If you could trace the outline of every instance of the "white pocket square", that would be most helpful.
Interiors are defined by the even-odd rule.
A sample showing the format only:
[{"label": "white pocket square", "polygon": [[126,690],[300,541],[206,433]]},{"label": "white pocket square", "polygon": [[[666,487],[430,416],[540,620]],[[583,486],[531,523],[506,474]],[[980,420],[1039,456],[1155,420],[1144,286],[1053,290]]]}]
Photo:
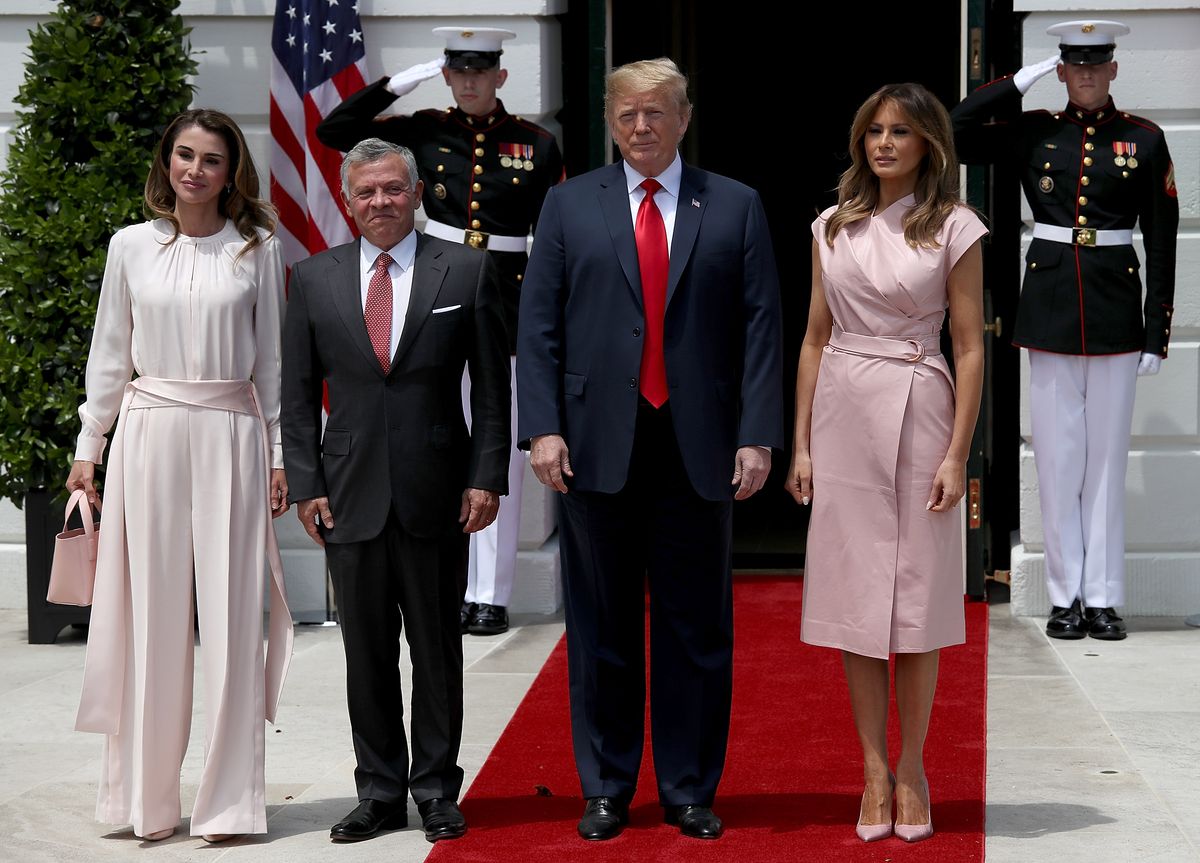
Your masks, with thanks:
[{"label": "white pocket square", "polygon": [[431,310],[431,314],[437,314],[449,312],[462,308],[460,303],[455,305],[435,309]]}]

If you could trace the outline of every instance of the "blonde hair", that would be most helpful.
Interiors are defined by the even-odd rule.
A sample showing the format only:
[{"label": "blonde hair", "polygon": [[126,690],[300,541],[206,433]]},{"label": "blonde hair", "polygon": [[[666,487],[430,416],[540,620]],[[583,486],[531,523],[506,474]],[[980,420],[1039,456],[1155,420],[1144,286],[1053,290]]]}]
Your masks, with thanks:
[{"label": "blonde hair", "polygon": [[661,57],[656,59],[631,62],[612,70],[606,77],[604,99],[604,111],[606,119],[611,123],[611,113],[617,100],[623,96],[660,90],[664,90],[675,102],[681,114],[689,118],[692,106],[687,97],[688,79],[670,58]]},{"label": "blonde hair", "polygon": [[276,225],[276,211],[272,204],[259,198],[259,179],[243,135],[236,123],[224,113],[209,109],[191,109],[178,115],[171,121],[159,142],[144,189],[144,209],[147,217],[165,219],[175,229],[171,242],[179,236],[181,229],[175,213],[176,195],[170,183],[170,163],[175,141],[181,132],[194,126],[222,137],[229,154],[229,184],[219,192],[218,212],[233,221],[239,233],[247,242],[238,254],[239,258],[261,244],[262,238],[257,229],[262,228],[270,236],[274,234]]},{"label": "blonde hair", "polygon": [[872,170],[866,156],[864,143],[865,135],[881,107],[889,103],[899,109],[912,129],[926,141],[927,151],[919,166],[915,192],[916,204],[905,215],[903,221],[905,239],[910,247],[938,248],[937,233],[956,206],[961,204],[959,197],[959,169],[954,147],[951,121],[947,111],[932,93],[919,83],[886,84],[869,97],[858,110],[851,127],[849,147],[851,166],[841,175],[838,186],[838,206],[825,225],[825,240],[831,248],[837,234],[843,227],[870,216],[879,200],[879,180]]}]

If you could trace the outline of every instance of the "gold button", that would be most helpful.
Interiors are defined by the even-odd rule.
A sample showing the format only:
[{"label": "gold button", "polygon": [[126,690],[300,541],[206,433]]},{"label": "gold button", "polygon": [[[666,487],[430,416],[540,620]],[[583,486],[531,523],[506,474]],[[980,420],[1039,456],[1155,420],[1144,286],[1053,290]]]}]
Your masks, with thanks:
[{"label": "gold button", "polygon": [[1091,135],[1095,135],[1096,131],[1095,127],[1091,126],[1089,126],[1086,130],[1087,134]]},{"label": "gold button", "polygon": [[1045,162],[1043,168],[1044,166],[1044,170],[1048,170],[1052,167],[1050,162]]},{"label": "gold button", "polygon": [[1090,184],[1090,178],[1085,175],[1081,177],[1080,181],[1082,185],[1086,186]]},{"label": "gold button", "polygon": [[484,148],[477,148],[473,151],[475,156],[480,157],[484,155]]},{"label": "gold button", "polygon": [[1086,225],[1088,220],[1085,216],[1079,216],[1077,220],[1078,224],[1082,226]]},{"label": "gold button", "polygon": [[1092,157],[1088,156],[1083,158],[1084,166],[1090,166],[1094,163]]},{"label": "gold button", "polygon": [[476,138],[475,138],[477,142],[483,142],[485,139],[485,135],[482,133],[477,133]]},{"label": "gold button", "polygon": [[482,187],[479,182],[475,182],[472,187],[472,189],[475,193],[481,191]]},{"label": "gold button", "polygon": [[1030,269],[1037,269],[1037,262],[1031,262],[1030,265]]},{"label": "gold button", "polygon": [[518,282],[523,281],[523,274],[518,273],[520,274],[517,274],[517,278]]},{"label": "gold button", "polygon": [[483,167],[480,165],[475,165],[473,170],[476,175],[481,175],[483,172]]},{"label": "gold button", "polygon": [[1080,196],[1078,199],[1078,204],[1086,206],[1088,203],[1088,199],[1084,196]]},{"label": "gold button", "polygon": [[480,206],[478,201],[472,201],[469,207],[473,210],[477,210],[481,207]]},{"label": "gold button", "polygon": [[[1088,142],[1084,144],[1084,149],[1089,152],[1094,151],[1094,146],[1092,142]],[[477,151],[477,154],[481,154],[481,151]]]},{"label": "gold button", "polygon": [[471,228],[477,229],[481,227],[481,222],[477,219],[473,219],[471,223]]},{"label": "gold button", "polygon": [[438,164],[436,170],[439,172],[444,172],[445,169],[443,164]]},{"label": "gold button", "polygon": [[519,185],[520,183],[520,178],[516,176],[515,175],[512,179],[513,186],[514,185]]},{"label": "gold button", "polygon": [[1129,267],[1128,269],[1128,273],[1133,274],[1135,270],[1134,269],[1133,267]]},{"label": "gold button", "polygon": [[1122,177],[1124,178],[1128,178],[1129,176],[1129,172],[1127,171],[1122,171]]}]

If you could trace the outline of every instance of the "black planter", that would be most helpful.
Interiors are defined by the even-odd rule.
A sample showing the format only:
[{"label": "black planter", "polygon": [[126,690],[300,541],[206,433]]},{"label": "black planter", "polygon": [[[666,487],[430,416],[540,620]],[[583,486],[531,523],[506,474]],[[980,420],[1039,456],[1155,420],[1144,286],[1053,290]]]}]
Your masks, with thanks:
[{"label": "black planter", "polygon": [[90,608],[49,603],[45,599],[49,583],[55,536],[62,528],[65,501],[53,499],[55,494],[45,489],[33,489],[27,493],[24,507],[26,523],[28,640],[32,644],[52,644],[65,626],[86,625],[90,620]]}]

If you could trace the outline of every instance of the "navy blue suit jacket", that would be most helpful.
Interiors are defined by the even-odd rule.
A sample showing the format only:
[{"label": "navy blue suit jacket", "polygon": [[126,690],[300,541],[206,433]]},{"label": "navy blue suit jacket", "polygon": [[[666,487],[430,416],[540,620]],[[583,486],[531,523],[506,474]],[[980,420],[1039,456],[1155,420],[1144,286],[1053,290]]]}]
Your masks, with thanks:
[{"label": "navy blue suit jacket", "polygon": [[[565,437],[574,474],[572,489],[614,493],[626,485],[634,436],[644,320],[634,229],[623,166],[618,162],[552,187],[543,207],[521,294],[517,349],[518,441],[527,449],[533,436],[555,433]],[[664,328],[664,351],[672,419],[688,477],[699,496],[709,500],[729,500],[736,449],[746,445],[783,446],[780,307],[778,278],[764,210],[756,192],[743,184],[684,164],[672,240]]]}]

